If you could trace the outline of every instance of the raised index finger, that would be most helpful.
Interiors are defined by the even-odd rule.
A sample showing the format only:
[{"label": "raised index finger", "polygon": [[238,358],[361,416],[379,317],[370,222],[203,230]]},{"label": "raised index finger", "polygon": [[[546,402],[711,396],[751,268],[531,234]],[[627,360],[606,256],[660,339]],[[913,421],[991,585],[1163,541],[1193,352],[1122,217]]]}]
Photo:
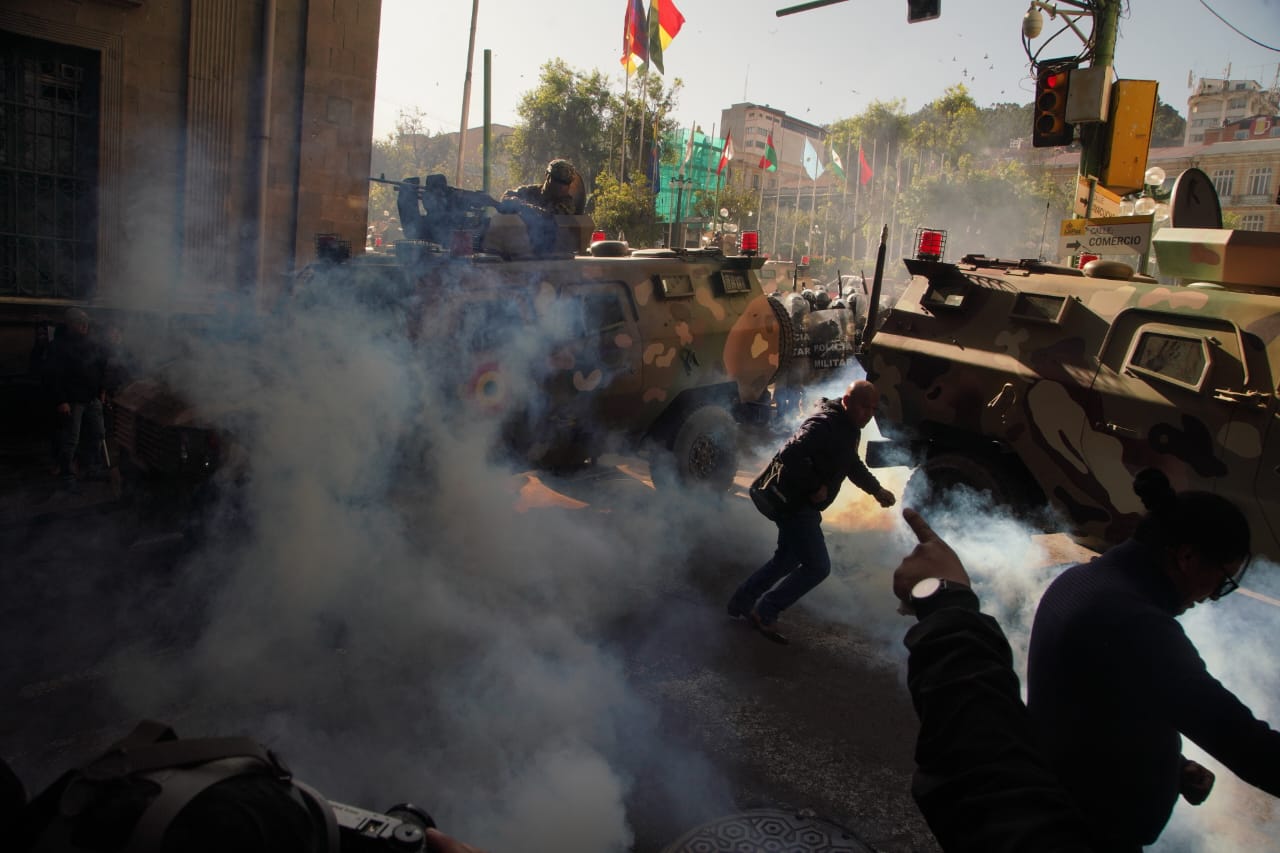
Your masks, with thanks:
[{"label": "raised index finger", "polygon": [[924,543],[939,540],[938,536],[920,514],[910,507],[903,507],[903,517],[916,536],[920,543]]}]

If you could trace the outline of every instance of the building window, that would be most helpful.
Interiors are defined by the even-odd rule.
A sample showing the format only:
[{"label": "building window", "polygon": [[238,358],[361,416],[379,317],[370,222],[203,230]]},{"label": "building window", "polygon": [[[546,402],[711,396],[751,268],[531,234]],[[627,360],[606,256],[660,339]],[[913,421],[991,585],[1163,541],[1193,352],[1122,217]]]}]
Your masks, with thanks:
[{"label": "building window", "polygon": [[1246,192],[1249,195],[1269,195],[1272,171],[1270,166],[1254,167],[1250,172],[1248,179],[1248,186]]},{"label": "building window", "polygon": [[1261,214],[1248,214],[1240,216],[1239,223],[1239,230],[1246,231],[1264,231],[1264,216]]},{"label": "building window", "polygon": [[99,90],[101,58],[98,52],[0,31],[0,295],[71,299],[87,298],[93,292],[96,277]]},{"label": "building window", "polygon": [[1213,184],[1220,198],[1230,197],[1232,194],[1234,179],[1234,170],[1226,169],[1215,170],[1212,176]]},{"label": "building window", "polygon": [[1235,99],[1231,99],[1229,103],[1229,108],[1233,110],[1246,108],[1247,100],[1243,98],[1237,98]]}]

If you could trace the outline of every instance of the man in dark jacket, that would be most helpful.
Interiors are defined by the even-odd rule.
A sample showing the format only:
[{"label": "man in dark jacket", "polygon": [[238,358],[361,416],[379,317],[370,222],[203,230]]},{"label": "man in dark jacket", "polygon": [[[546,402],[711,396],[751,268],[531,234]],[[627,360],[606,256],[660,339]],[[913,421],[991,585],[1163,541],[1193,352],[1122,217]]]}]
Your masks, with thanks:
[{"label": "man in dark jacket", "polygon": [[1195,806],[1204,801],[1213,785],[1213,773],[1181,755],[1181,735],[1189,738],[1245,782],[1280,797],[1280,734],[1262,721],[1212,675],[1175,617],[1201,602],[1215,600],[1235,589],[1248,562],[1250,535],[1247,520],[1236,506],[1218,494],[1200,491],[1175,493],[1163,473],[1151,468],[1139,474],[1133,487],[1149,510],[1132,537],[1091,562],[1067,569],[1050,584],[1037,607],[1028,653],[1028,707],[1055,770],[1099,832],[1119,849],[1136,850],[1157,840],[1180,795]]},{"label": "man in dark jacket", "polygon": [[779,532],[774,556],[738,587],[727,607],[730,617],[749,619],[760,632],[777,643],[789,642],[775,626],[779,614],[830,575],[830,561],[821,527],[821,511],[832,504],[846,478],[875,498],[883,508],[895,504],[895,496],[883,487],[858,456],[860,430],[870,422],[880,399],[876,386],[864,380],[851,383],[841,400],[822,399],[815,414],[807,418],[779,452],[782,469],[779,486],[791,507],[776,520]]},{"label": "man in dark jacket", "polygon": [[50,395],[59,419],[58,461],[60,474],[65,485],[75,490],[74,463],[79,446],[87,448],[96,465],[105,467],[101,446],[105,436],[102,398],[106,379],[106,352],[90,337],[88,316],[77,307],[67,310],[65,331],[53,340],[49,361]]}]

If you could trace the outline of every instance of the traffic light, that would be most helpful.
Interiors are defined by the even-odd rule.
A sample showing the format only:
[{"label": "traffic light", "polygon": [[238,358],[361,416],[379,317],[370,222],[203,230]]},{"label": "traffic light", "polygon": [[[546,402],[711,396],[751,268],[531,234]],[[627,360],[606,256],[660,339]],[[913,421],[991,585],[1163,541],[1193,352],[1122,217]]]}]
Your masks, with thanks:
[{"label": "traffic light", "polygon": [[912,23],[935,19],[940,16],[940,0],[908,0],[908,22]]},{"label": "traffic light", "polygon": [[1066,65],[1047,65],[1038,70],[1033,116],[1033,128],[1032,141],[1034,147],[1052,147],[1069,145],[1073,140],[1074,126],[1066,121],[1066,114],[1070,74],[1074,66]]}]

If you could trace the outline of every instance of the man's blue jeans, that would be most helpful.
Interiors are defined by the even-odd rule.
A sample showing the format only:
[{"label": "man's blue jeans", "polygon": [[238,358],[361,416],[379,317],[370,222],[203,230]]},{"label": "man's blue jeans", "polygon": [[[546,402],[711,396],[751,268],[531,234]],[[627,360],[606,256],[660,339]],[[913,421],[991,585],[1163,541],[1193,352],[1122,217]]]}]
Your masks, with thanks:
[{"label": "man's blue jeans", "polygon": [[85,403],[71,403],[70,413],[61,416],[59,435],[59,464],[62,477],[73,478],[73,464],[83,436],[83,446],[97,465],[105,464],[100,446],[105,434],[103,410],[101,401],[96,398]]},{"label": "man's blue jeans", "polygon": [[748,613],[754,608],[764,624],[772,624],[781,612],[793,604],[830,574],[830,561],[821,527],[821,513],[815,509],[804,509],[777,522],[779,532],[776,549],[772,558],[744,582],[735,593],[730,603],[731,609]]}]

